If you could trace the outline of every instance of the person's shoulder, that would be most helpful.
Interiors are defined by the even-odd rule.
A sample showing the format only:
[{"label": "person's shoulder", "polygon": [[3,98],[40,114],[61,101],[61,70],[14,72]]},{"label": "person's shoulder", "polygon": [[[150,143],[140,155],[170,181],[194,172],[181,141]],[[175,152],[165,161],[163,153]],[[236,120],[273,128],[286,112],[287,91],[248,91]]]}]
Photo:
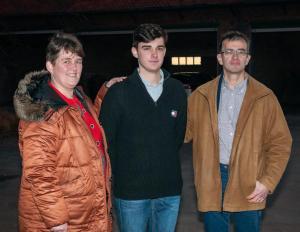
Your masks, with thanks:
[{"label": "person's shoulder", "polygon": [[166,85],[169,90],[173,92],[174,92],[174,94],[180,97],[184,96],[187,97],[186,94],[187,96],[185,89],[184,90],[184,85],[178,80],[171,77],[170,77],[165,81],[169,84]]},{"label": "person's shoulder", "polygon": [[61,109],[60,110],[51,112],[51,110],[46,113],[50,114],[46,116],[49,116],[43,120],[37,121],[32,121],[20,120],[20,124],[24,125],[22,135],[23,133],[23,137],[40,136],[56,136],[58,132],[58,128],[62,126],[62,122],[64,111],[63,113]]},{"label": "person's shoulder", "polygon": [[215,90],[217,88],[219,80],[219,77],[217,77],[203,84],[196,88],[194,92],[192,93],[196,94],[200,93],[206,95],[210,92]]},{"label": "person's shoulder", "polygon": [[206,89],[210,89],[214,87],[214,86],[218,84],[219,80],[219,78],[215,78],[211,80],[205,83],[204,83],[197,88],[198,89],[202,90]]},{"label": "person's shoulder", "polygon": [[263,83],[257,80],[253,77],[250,76],[249,81],[250,82],[252,82],[255,87],[261,89],[265,91],[270,91],[268,92],[273,91]]},{"label": "person's shoulder", "polygon": [[174,85],[180,87],[178,86],[183,87],[182,81],[181,83],[180,81],[176,79],[171,76],[165,81],[170,81],[170,83],[172,83]]},{"label": "person's shoulder", "polygon": [[109,104],[113,103],[114,104],[118,102],[122,102],[124,98],[124,95],[128,90],[129,77],[127,77],[127,78],[120,82],[118,82],[112,85],[107,91],[103,99],[103,104],[109,103]]},{"label": "person's shoulder", "polygon": [[184,92],[184,88],[183,83],[176,79],[171,76],[169,77],[165,80],[163,81],[166,81],[171,88],[175,88],[179,90],[183,90]]},{"label": "person's shoulder", "polygon": [[128,81],[128,78],[124,79],[123,81],[119,82],[116,83],[111,86],[108,90],[107,94],[109,94],[118,95],[122,90]]},{"label": "person's shoulder", "polygon": [[270,96],[274,95],[273,91],[271,89],[261,82],[257,80],[253,77],[249,75],[248,77],[249,85],[253,90],[258,97],[258,98],[263,96],[270,95]]}]

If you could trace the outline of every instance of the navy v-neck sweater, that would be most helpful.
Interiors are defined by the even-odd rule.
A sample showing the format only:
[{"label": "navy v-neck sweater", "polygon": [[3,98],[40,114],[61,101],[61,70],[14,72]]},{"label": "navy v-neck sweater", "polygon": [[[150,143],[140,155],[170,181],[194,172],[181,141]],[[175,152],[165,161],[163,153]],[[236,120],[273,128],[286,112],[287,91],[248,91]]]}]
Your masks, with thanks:
[{"label": "navy v-neck sweater", "polygon": [[181,194],[182,184],[179,150],[183,142],[186,124],[187,98],[182,84],[178,81],[170,77],[170,75],[167,71],[163,70],[165,79],[163,83],[163,90],[161,95],[155,103],[150,96],[140,78],[137,70],[125,80],[111,87],[104,98],[101,109],[100,120],[104,128],[107,137],[109,148],[109,152],[112,164],[113,180],[113,188],[115,197],[131,200],[136,199],[146,199],[177,195]]}]

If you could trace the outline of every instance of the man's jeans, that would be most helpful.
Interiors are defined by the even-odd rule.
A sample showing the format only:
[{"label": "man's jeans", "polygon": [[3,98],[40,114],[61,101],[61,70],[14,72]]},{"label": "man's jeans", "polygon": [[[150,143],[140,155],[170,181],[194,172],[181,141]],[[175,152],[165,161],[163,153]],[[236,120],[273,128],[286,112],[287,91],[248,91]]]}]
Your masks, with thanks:
[{"label": "man's jeans", "polygon": [[120,232],[171,232],[175,231],[180,202],[180,196],[172,196],[168,197],[158,198],[153,199],[133,200],[125,200],[117,198],[114,199],[115,206],[118,222]]},{"label": "man's jeans", "polygon": [[[204,213],[204,217],[205,231],[208,232],[228,232],[230,229],[230,219],[233,223],[236,232],[259,232],[260,230],[261,219],[262,211],[260,210],[251,210],[253,211],[230,212],[224,212],[226,211],[218,212],[212,211]],[[226,186],[228,179],[228,165],[220,164],[221,177],[222,183],[222,198],[223,198]]]}]

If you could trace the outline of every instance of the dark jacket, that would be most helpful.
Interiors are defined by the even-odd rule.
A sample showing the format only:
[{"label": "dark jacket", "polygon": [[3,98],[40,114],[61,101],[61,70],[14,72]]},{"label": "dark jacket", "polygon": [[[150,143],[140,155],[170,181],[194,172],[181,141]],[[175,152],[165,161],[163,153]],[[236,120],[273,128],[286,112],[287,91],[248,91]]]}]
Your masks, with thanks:
[{"label": "dark jacket", "polygon": [[[19,132],[19,143],[23,167],[19,198],[19,232],[46,232],[55,226],[68,223],[68,232],[86,231],[105,232],[112,231],[112,222],[110,214],[111,207],[110,192],[110,164],[108,156],[105,152],[107,163],[106,173],[104,175],[99,151],[90,132],[82,118],[79,110],[69,106],[48,86],[49,72],[43,71],[28,74],[19,84],[14,97],[15,110],[20,119]],[[81,101],[94,117],[97,117],[89,100],[79,89],[75,88],[74,92]],[[107,145],[104,138],[105,150]]]},{"label": "dark jacket", "polygon": [[169,73],[164,71],[165,80],[164,80],[162,93],[158,100],[154,102],[139,76],[137,71],[136,71],[122,82],[114,85],[108,92],[103,101],[100,116],[100,120],[106,132],[113,169],[114,179],[114,193],[116,197],[124,199],[143,199],[177,195],[181,194],[182,182],[179,154],[179,150],[182,144],[185,132],[187,103],[186,94],[182,85],[180,82],[170,77]]}]

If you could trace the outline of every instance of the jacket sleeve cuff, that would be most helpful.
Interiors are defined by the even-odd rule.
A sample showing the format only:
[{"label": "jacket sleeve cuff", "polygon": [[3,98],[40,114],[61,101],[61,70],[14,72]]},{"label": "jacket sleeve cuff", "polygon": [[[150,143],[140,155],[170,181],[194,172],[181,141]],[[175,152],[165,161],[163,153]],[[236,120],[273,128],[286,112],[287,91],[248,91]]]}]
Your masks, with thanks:
[{"label": "jacket sleeve cuff", "polygon": [[269,194],[272,194],[274,192],[276,185],[273,184],[273,182],[272,184],[270,180],[269,182],[267,177],[262,177],[262,178],[258,180],[259,182],[265,186],[268,190]]},{"label": "jacket sleeve cuff", "polygon": [[106,88],[106,83],[108,82],[105,82],[101,87],[98,92],[95,98],[94,103],[94,109],[98,117],[100,113],[100,108],[105,95],[106,95],[106,94],[108,90],[107,86]]},{"label": "jacket sleeve cuff", "polygon": [[68,223],[69,219],[67,208],[63,199],[59,199],[55,204],[51,206],[47,205],[43,206],[40,206],[39,209],[41,213],[41,217],[43,218],[44,223],[45,223],[47,228],[51,228],[56,226],[61,225],[65,223]]}]

